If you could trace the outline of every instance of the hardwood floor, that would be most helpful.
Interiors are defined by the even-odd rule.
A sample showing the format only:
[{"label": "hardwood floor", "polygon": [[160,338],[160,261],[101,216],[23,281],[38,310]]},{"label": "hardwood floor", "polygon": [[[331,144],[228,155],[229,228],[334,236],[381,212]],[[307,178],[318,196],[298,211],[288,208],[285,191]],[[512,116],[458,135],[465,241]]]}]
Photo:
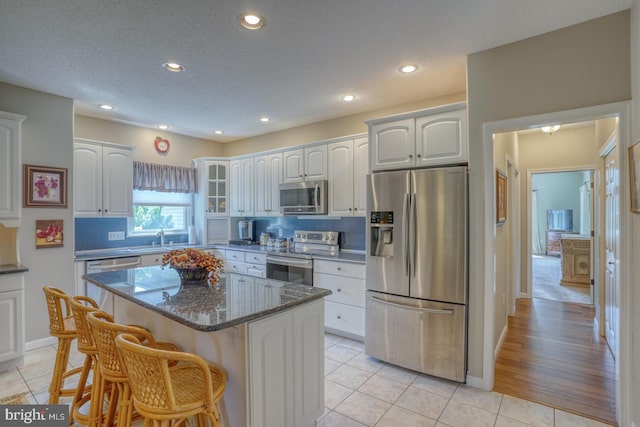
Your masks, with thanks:
[{"label": "hardwood floor", "polygon": [[529,400],[569,412],[615,425],[615,363],[604,339],[599,336],[593,325],[594,306],[534,298],[518,300],[515,316],[509,318],[508,331],[496,361],[494,391]]}]

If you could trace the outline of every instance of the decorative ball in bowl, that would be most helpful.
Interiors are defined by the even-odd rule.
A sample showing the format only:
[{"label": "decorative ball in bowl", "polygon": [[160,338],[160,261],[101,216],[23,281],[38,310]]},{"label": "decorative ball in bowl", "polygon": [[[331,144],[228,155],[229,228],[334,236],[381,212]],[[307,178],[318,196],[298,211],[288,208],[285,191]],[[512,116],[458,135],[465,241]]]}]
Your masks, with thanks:
[{"label": "decorative ball in bowl", "polygon": [[203,250],[192,248],[181,249],[173,250],[163,255],[161,264],[163,269],[167,265],[177,271],[181,280],[181,284],[198,284],[206,281],[210,284],[215,284],[219,281],[219,277],[223,270],[223,261]]}]

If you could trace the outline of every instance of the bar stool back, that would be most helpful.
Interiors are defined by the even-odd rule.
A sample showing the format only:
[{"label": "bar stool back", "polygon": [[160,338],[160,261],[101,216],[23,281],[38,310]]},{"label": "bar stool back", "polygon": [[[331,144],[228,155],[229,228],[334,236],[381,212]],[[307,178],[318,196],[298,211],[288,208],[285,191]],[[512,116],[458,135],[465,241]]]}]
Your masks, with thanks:
[{"label": "bar stool back", "polygon": [[[135,409],[146,418],[145,425],[161,426],[178,424],[193,416],[199,426],[207,425],[207,420],[215,427],[221,426],[220,414],[218,404],[223,395],[226,384],[226,375],[223,370],[208,363],[200,357],[194,354],[156,349],[143,346],[137,338],[130,334],[121,334],[116,337],[116,344],[121,354],[132,392]],[[169,361],[179,361],[178,365],[170,366]]]},{"label": "bar stool back", "polygon": [[156,342],[151,333],[142,327],[134,325],[125,325],[114,322],[112,316],[102,311],[96,311],[89,314],[87,318],[98,352],[98,361],[100,368],[101,380],[113,384],[109,400],[109,406],[106,414],[105,425],[113,425],[117,414],[117,424],[121,426],[127,426],[131,424],[133,413],[132,398],[128,379],[124,371],[119,352],[115,343],[115,339],[119,333],[129,333],[135,336],[148,347],[159,348],[176,352],[178,348],[175,344],[163,342]]}]

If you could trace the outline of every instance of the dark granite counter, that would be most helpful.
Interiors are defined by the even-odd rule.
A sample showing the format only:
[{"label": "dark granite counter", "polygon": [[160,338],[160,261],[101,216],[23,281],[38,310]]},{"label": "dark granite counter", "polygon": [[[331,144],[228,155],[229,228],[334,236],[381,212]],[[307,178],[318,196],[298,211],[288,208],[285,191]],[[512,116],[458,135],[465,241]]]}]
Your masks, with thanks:
[{"label": "dark granite counter", "polygon": [[252,277],[235,273],[223,273],[217,286],[191,285],[181,286],[178,275],[173,269],[154,266],[126,270],[89,274],[82,276],[85,280],[139,305],[199,331],[215,331],[264,317],[330,295],[331,291],[320,288]]},{"label": "dark granite counter", "polygon": [[0,274],[7,274],[20,273],[27,272],[28,268],[24,266],[20,265],[0,265]]}]

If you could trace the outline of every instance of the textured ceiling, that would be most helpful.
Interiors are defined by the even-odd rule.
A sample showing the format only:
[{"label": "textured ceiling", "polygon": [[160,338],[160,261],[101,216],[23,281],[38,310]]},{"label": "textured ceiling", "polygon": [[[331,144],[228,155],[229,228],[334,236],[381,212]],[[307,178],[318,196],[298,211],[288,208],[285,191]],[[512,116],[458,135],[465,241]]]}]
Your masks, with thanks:
[{"label": "textured ceiling", "polygon": [[[171,132],[226,142],[328,119],[465,91],[466,81],[466,55],[629,8],[633,0],[227,0],[52,0],[48,1],[0,0],[0,81],[73,98],[78,113],[151,128],[159,123],[169,123]],[[250,10],[265,17],[267,24],[261,31],[248,31],[239,25],[237,16]],[[183,73],[169,73],[160,66],[166,62],[179,62],[187,68]],[[401,76],[397,68],[406,62],[420,65],[418,73]],[[358,97],[353,103],[342,102],[339,95],[352,92]],[[96,107],[101,103],[114,104],[115,110],[106,113]],[[268,124],[258,122],[263,114],[273,118]],[[222,136],[212,134],[214,129],[225,130]]]}]

